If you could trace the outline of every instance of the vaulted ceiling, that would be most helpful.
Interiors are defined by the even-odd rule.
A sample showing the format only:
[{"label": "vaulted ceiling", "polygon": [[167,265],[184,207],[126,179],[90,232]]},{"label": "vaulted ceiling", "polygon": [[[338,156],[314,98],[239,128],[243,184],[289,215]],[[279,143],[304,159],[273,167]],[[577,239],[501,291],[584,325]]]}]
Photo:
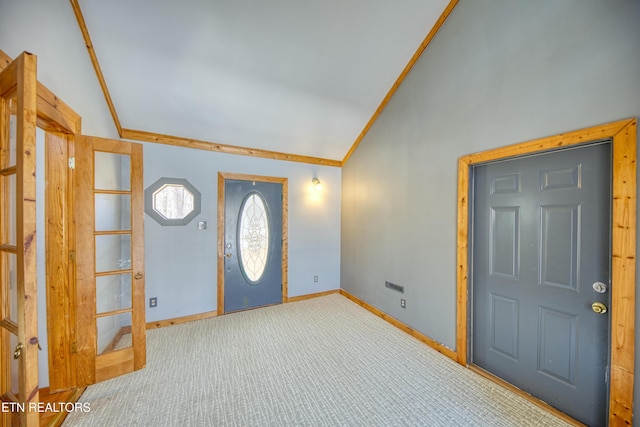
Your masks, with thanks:
[{"label": "vaulted ceiling", "polygon": [[[449,0],[161,0],[55,1],[75,10],[78,19],[77,44],[87,44],[103,76],[103,88],[112,101],[111,113],[121,136],[124,129],[174,136],[212,143],[329,159],[342,160],[366,128],[387,95],[450,4]],[[107,103],[104,96],[98,102]]]}]

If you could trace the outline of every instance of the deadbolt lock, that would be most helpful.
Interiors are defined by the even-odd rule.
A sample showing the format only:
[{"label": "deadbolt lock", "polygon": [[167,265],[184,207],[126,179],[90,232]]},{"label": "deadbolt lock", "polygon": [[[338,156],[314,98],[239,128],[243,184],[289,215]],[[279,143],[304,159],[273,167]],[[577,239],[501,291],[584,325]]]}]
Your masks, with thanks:
[{"label": "deadbolt lock", "polygon": [[592,284],[593,291],[599,293],[603,293],[607,292],[607,288],[608,288],[606,284],[602,282],[596,282]]},{"label": "deadbolt lock", "polygon": [[232,254],[230,253],[226,253],[226,258],[230,259],[232,256]]},{"label": "deadbolt lock", "polygon": [[607,312],[607,308],[603,303],[599,302],[594,302],[592,305],[592,309],[595,313],[602,314],[606,313]]}]

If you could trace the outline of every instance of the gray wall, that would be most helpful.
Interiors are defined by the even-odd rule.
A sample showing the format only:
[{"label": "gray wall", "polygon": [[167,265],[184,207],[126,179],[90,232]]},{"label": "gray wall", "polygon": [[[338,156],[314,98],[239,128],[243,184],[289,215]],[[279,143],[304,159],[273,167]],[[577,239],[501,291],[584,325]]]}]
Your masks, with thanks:
[{"label": "gray wall", "polygon": [[71,6],[69,1],[61,0],[0,0],[0,48],[13,59],[25,50],[37,55],[38,80],[72,108],[81,115],[83,134],[117,139],[118,134],[94,71]]},{"label": "gray wall", "polygon": [[[470,153],[640,115],[640,1],[634,0],[462,0],[424,53],[343,170],[341,287],[448,347],[455,348],[456,284],[456,226],[457,158]],[[407,309],[400,309],[400,294],[384,288],[385,279],[404,286]]]},{"label": "gray wall", "polygon": [[[340,191],[341,169],[337,168],[232,155],[153,144],[144,144],[144,184],[146,188],[162,177],[187,179],[201,194],[201,213],[186,226],[162,226],[145,213],[145,241],[146,297],[158,297],[157,308],[147,308],[147,322],[191,315],[216,310],[217,298],[217,194],[218,172],[226,172],[283,177],[288,178],[289,201],[288,221],[289,231],[289,297],[339,289],[340,247]],[[322,193],[315,193],[311,181],[316,175],[323,184]],[[197,230],[198,221],[207,221],[207,230]],[[318,275],[318,283],[312,280]]]}]

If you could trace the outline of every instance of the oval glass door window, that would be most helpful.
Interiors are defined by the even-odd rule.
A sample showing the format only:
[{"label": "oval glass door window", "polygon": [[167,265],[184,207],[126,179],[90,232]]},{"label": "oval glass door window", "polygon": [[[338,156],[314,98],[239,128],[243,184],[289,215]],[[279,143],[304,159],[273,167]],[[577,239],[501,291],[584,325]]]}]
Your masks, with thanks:
[{"label": "oval glass door window", "polygon": [[240,265],[243,274],[250,283],[255,284],[260,281],[265,271],[268,262],[269,246],[269,230],[270,226],[267,209],[263,198],[257,193],[251,193],[246,196],[243,202],[240,210],[238,232],[238,245]]}]

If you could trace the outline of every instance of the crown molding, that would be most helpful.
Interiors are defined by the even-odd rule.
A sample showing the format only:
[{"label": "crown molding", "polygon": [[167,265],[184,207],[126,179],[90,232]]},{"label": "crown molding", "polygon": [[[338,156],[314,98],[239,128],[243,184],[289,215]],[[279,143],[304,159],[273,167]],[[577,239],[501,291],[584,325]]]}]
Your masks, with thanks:
[{"label": "crown molding", "polygon": [[299,155],[253,148],[228,145],[176,136],[167,135],[144,131],[127,129],[122,129],[123,133],[122,138],[138,141],[170,145],[194,149],[218,152],[229,154],[263,158],[320,165],[324,166],[341,167],[341,161],[315,157]]}]

